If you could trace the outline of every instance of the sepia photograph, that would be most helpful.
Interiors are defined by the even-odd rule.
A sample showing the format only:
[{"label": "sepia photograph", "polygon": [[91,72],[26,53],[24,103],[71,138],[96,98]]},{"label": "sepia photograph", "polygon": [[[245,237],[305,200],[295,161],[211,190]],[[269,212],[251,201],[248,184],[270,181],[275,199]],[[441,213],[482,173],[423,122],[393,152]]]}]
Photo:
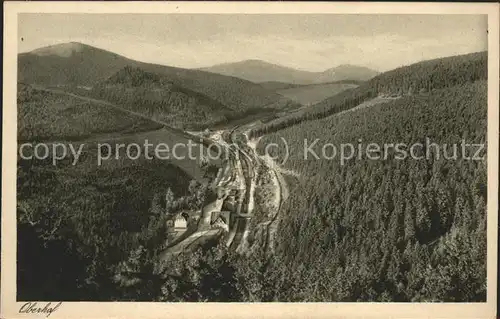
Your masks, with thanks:
[{"label": "sepia photograph", "polygon": [[[480,4],[466,11],[450,5],[412,14],[411,6],[394,13],[377,5],[364,13],[360,4],[345,4],[336,10],[327,4],[307,4],[281,3],[265,7],[223,4],[160,3],[157,11],[144,4],[144,12],[129,5],[93,4],[38,4],[8,5],[5,28],[3,151],[2,204],[2,304],[10,304],[4,318],[53,317],[87,317],[85,303],[143,307],[129,312],[114,308],[93,312],[92,317],[138,317],[149,309],[170,314],[190,306],[198,312],[180,314],[175,317],[227,318],[201,308],[204,304],[224,314],[226,307],[240,307],[233,317],[256,315],[251,309],[263,311],[262,318],[293,317],[294,304],[312,317],[330,316],[320,305],[343,305],[347,307],[384,305],[477,307],[479,318],[495,316],[496,287],[498,172],[498,5]],[[69,310],[79,304],[79,312]]]}]

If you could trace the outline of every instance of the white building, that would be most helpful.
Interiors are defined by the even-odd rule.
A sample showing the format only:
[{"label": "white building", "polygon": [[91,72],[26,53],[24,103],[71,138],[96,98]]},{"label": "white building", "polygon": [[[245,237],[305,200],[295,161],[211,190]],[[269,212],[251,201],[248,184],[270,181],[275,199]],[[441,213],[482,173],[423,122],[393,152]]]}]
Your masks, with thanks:
[{"label": "white building", "polygon": [[174,222],[174,228],[175,232],[182,232],[186,231],[187,227],[187,221],[183,216],[179,214],[176,218]]}]

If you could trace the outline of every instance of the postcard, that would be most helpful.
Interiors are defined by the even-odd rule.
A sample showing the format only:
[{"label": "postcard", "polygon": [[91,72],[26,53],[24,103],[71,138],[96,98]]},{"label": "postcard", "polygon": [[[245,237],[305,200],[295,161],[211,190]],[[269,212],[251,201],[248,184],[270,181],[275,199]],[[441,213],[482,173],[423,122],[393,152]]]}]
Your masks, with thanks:
[{"label": "postcard", "polygon": [[3,108],[1,318],[491,318],[496,315],[497,268],[499,100],[499,4],[480,3],[170,2],[5,2]]}]

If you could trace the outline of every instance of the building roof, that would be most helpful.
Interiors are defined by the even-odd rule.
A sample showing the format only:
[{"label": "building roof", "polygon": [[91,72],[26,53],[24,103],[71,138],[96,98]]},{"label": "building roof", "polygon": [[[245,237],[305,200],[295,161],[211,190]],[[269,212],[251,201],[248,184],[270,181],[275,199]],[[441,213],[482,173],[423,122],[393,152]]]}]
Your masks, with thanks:
[{"label": "building roof", "polygon": [[182,216],[178,216],[175,220],[174,225],[175,228],[187,228],[187,221]]}]

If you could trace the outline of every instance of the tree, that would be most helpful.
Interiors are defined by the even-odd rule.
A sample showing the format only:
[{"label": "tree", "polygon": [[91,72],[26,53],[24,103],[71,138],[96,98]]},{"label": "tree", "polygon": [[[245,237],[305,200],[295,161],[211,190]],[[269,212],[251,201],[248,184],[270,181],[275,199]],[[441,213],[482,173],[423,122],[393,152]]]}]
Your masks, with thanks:
[{"label": "tree", "polygon": [[404,220],[405,228],[405,240],[409,242],[416,239],[416,236],[415,238],[416,233],[414,221],[415,211],[413,207],[412,203],[407,201],[406,203]]},{"label": "tree", "polygon": [[167,215],[172,213],[175,206],[174,195],[171,189],[169,188],[168,188],[165,194],[165,211]]}]

